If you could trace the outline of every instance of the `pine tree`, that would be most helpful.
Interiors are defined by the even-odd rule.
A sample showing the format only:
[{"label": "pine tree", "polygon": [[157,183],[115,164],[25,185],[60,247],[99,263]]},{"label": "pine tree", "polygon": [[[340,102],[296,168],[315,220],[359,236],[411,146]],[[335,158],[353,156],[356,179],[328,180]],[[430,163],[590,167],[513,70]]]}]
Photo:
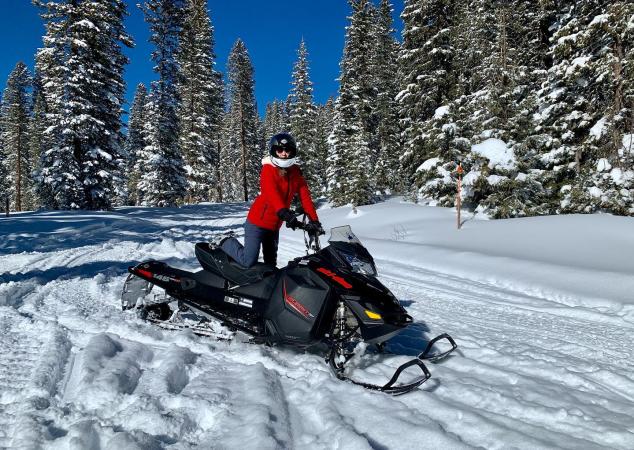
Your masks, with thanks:
[{"label": "pine tree", "polygon": [[[257,110],[254,92],[254,70],[246,48],[242,40],[238,39],[231,50],[228,62],[228,94],[229,108],[227,132],[228,134],[227,149],[231,158],[236,164],[233,171],[234,177],[240,181],[239,197],[233,197],[234,201],[240,199],[247,201],[255,196],[259,190],[259,172],[261,156],[258,140],[258,123]],[[239,193],[234,191],[234,195]]]},{"label": "pine tree", "polygon": [[180,121],[179,142],[186,164],[188,183],[188,197],[190,201],[208,201],[216,185],[217,144],[219,140],[220,120],[223,104],[219,82],[220,78],[213,68],[215,56],[213,49],[213,30],[207,11],[207,0],[187,0],[184,20],[179,42],[178,60],[180,67],[179,94],[181,102],[178,115]]},{"label": "pine tree", "polygon": [[69,71],[67,63],[69,42],[68,35],[72,22],[78,15],[76,2],[34,0],[34,5],[41,7],[41,16],[45,24],[46,33],[43,38],[44,47],[38,50],[36,56],[36,72],[39,76],[46,107],[44,124],[40,124],[44,130],[37,190],[43,206],[50,209],[62,209],[79,208],[84,198],[81,169],[78,160],[72,152],[65,151],[63,145],[63,126],[64,112],[68,102],[68,85]]},{"label": "pine tree", "polygon": [[295,63],[292,78],[292,89],[290,95],[291,100],[289,113],[290,131],[296,140],[304,174],[311,191],[317,191],[324,180],[318,178],[319,174],[319,162],[315,147],[315,133],[316,109],[313,98],[313,85],[309,77],[308,54],[304,39],[302,39],[298,52],[298,57]]},{"label": "pine tree", "polygon": [[[336,206],[351,203],[355,206],[370,203],[374,196],[374,179],[367,174],[367,162],[371,159],[370,150],[370,120],[372,112],[372,101],[375,97],[375,90],[370,70],[372,66],[372,31],[374,12],[368,0],[350,0],[353,11],[347,30],[343,57],[340,65],[341,69],[339,95],[335,107],[335,120],[331,141],[333,149],[328,161],[329,197]],[[364,167],[363,174],[357,171],[357,167]]]},{"label": "pine tree", "polygon": [[125,90],[123,67],[128,62],[122,51],[122,46],[132,46],[131,38],[125,33],[123,21],[127,13],[124,0],[97,0],[89,2],[66,0],[43,2],[36,0],[36,4],[43,8],[43,17],[47,24],[47,34],[44,41],[46,47],[38,53],[38,71],[41,75],[51,125],[47,131],[49,135],[42,162],[41,179],[55,195],[54,207],[100,209],[109,208],[117,194],[123,162],[121,155],[121,116]]},{"label": "pine tree", "polygon": [[30,93],[32,80],[28,69],[23,62],[18,62],[9,76],[4,93],[0,117],[2,132],[1,140],[4,146],[5,158],[5,166],[7,171],[12,210],[17,211],[33,208],[34,204],[32,195],[31,160],[29,153],[29,140],[28,131],[31,109],[31,100]]},{"label": "pine tree", "polygon": [[151,56],[160,80],[152,82],[149,100],[146,106],[147,121],[144,128],[144,137],[146,145],[142,153],[144,165],[138,185],[139,194],[143,200],[143,204],[149,206],[174,206],[184,198],[187,188],[183,158],[178,144],[178,132],[179,126],[177,112],[180,103],[177,90],[178,74],[178,65],[176,59],[178,40],[183,24],[183,16],[184,6],[182,0],[149,0],[142,4],[146,22],[150,25],[151,35],[150,41],[156,46]]},{"label": "pine tree", "polygon": [[632,99],[627,100],[626,90],[631,90],[631,84],[634,80],[631,67],[634,63],[634,5],[630,2],[613,2],[598,14],[596,10],[588,15],[592,18],[585,31],[580,37],[582,45],[600,47],[587,63],[593,74],[593,79],[586,87],[592,110],[594,124],[581,144],[582,160],[578,180],[571,193],[571,199],[576,194],[580,201],[572,202],[570,209],[574,211],[607,211],[612,213],[634,215],[634,156],[631,151],[632,140],[631,117]]},{"label": "pine tree", "polygon": [[375,75],[376,99],[374,103],[374,119],[376,123],[376,135],[374,139],[377,153],[374,175],[378,189],[382,191],[393,191],[402,189],[399,167],[400,163],[398,158],[401,153],[400,133],[398,119],[398,105],[395,99],[398,93],[397,60],[399,47],[393,35],[392,6],[389,0],[381,0],[375,24],[376,44],[372,71]]},{"label": "pine tree", "polygon": [[139,194],[138,185],[144,165],[139,159],[139,155],[142,153],[146,143],[144,139],[144,126],[147,121],[147,117],[145,109],[148,99],[147,89],[143,83],[138,83],[133,102],[130,110],[130,114],[128,124],[128,132],[124,148],[124,152],[126,156],[128,177],[127,180],[127,203],[130,205],[140,205],[143,200]]},{"label": "pine tree", "polygon": [[260,138],[259,149],[260,153],[264,156],[268,156],[268,144],[271,137],[281,132],[284,128],[282,113],[280,109],[283,105],[277,99],[272,102],[267,103],[265,110],[265,115],[260,124],[259,134]]},{"label": "pine tree", "polygon": [[548,78],[540,94],[535,135],[530,138],[537,149],[536,161],[540,164],[541,174],[540,180],[552,194],[551,212],[590,212],[605,210],[623,214],[631,208],[632,196],[626,187],[629,175],[618,166],[627,165],[627,152],[623,152],[623,137],[627,113],[624,90],[627,68],[631,63],[631,25],[632,7],[629,2],[560,2],[555,15],[552,54],[552,66],[548,72]]},{"label": "pine tree", "polygon": [[455,72],[453,68],[454,49],[452,41],[452,30],[456,14],[454,2],[447,0],[407,0],[401,16],[404,22],[403,41],[399,55],[401,91],[397,96],[404,148],[401,162],[406,182],[415,186],[416,171],[425,160],[436,156],[437,146],[426,139],[425,123],[435,116],[437,109],[448,104],[453,97],[452,91],[455,87]]},{"label": "pine tree", "polygon": [[328,158],[330,153],[330,149],[329,137],[332,133],[334,126],[334,100],[330,97],[326,104],[317,106],[317,112],[315,132],[315,167],[313,168],[315,179],[319,181],[316,187],[313,187],[313,193],[317,195],[325,195],[327,191],[328,171]]},{"label": "pine tree", "polygon": [[29,152],[31,160],[33,183],[33,189],[34,209],[41,207],[50,202],[43,199],[47,198],[51,199],[52,195],[41,189],[46,185],[39,182],[39,175],[41,171],[41,164],[43,152],[45,148],[47,123],[46,117],[47,109],[45,96],[39,75],[36,73],[33,82],[33,108],[29,128]]},{"label": "pine tree", "polygon": [[219,149],[219,161],[217,166],[219,177],[219,184],[218,201],[222,202],[239,201],[240,197],[240,181],[237,177],[236,156],[234,153],[235,148],[232,143],[234,138],[232,135],[231,118],[229,111],[223,114],[221,137],[222,143]]},{"label": "pine tree", "polygon": [[272,102],[267,103],[264,119],[260,122],[259,133],[259,151],[262,156],[268,156],[268,147],[271,137],[282,132],[290,133],[287,124],[285,112],[285,104],[276,99]]},{"label": "pine tree", "polygon": [[[7,156],[2,138],[3,134],[3,125],[0,120],[0,211],[5,211],[7,215],[9,212],[9,200],[10,196],[8,179]],[[4,105],[2,98],[0,98],[0,111],[3,109]]]}]

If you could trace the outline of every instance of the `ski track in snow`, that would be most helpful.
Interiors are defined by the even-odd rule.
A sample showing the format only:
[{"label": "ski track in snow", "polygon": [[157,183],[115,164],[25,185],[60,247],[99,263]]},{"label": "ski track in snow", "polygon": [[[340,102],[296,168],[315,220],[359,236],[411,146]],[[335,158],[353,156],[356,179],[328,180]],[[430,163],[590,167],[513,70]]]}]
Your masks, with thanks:
[{"label": "ski track in snow", "polygon": [[[404,448],[600,448],[629,449],[634,447],[634,361],[633,327],[628,322],[595,310],[574,309],[528,292],[462,278],[389,260],[389,255],[375,254],[381,279],[404,304],[416,323],[388,344],[389,355],[368,354],[359,371],[370,382],[386,381],[397,366],[417,354],[430,338],[444,331],[453,335],[459,346],[457,353],[438,364],[428,364],[433,376],[421,389],[400,397],[392,397],[335,380],[320,355],[279,347],[268,348],[236,342],[213,342],[188,332],[166,332],[120,311],[119,297],[128,264],[153,257],[186,269],[197,268],[192,244],[219,230],[240,229],[247,208],[236,204],[226,209],[212,206],[167,212],[133,209],[82,226],[83,237],[51,226],[57,233],[28,230],[21,244],[16,233],[0,245],[0,414],[0,448],[310,448],[381,449]],[[303,254],[300,235],[282,237],[279,262]]]}]

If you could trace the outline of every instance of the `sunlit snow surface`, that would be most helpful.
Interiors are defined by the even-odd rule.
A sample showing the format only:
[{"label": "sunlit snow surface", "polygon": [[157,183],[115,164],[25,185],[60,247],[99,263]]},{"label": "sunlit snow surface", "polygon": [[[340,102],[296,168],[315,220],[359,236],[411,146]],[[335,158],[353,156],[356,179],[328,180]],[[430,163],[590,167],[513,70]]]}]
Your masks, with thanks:
[{"label": "sunlit snow surface", "polygon": [[[170,209],[127,208],[105,213],[73,212],[24,213],[0,220],[0,448],[137,449],[141,448],[322,449],[584,448],[634,449],[634,219],[604,215],[547,217],[492,221],[467,218],[462,230],[456,230],[453,210],[406,204],[396,199],[374,206],[319,210],[325,227],[349,224],[375,257],[381,281],[394,291],[416,323],[390,343],[391,356],[368,355],[372,365],[352,373],[373,382],[385,381],[394,369],[441,332],[449,332],[460,345],[456,355],[429,367],[434,377],[418,390],[401,397],[392,397],[335,380],[318,354],[300,353],[288,348],[213,342],[186,332],[163,332],[120,310],[120,293],[129,265],[152,257],[189,270],[197,267],[192,244],[229,229],[240,230],[248,208],[244,205],[207,205]],[[303,237],[284,228],[280,250],[281,261],[303,254]]]}]

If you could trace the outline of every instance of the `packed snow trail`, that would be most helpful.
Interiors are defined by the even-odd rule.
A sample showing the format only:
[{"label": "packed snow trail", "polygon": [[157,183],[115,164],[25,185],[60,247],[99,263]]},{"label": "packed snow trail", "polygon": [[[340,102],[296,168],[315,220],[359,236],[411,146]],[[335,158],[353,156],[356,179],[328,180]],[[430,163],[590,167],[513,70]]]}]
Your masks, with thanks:
[{"label": "packed snow trail", "polygon": [[[392,202],[363,208],[356,217],[346,208],[318,211],[326,227],[349,223],[376,259],[381,281],[394,291],[416,323],[388,344],[391,355],[368,354],[353,373],[372,382],[385,381],[398,366],[423,348],[429,338],[448,331],[460,345],[455,355],[429,367],[434,376],[421,389],[400,397],[392,397],[335,380],[320,355],[284,348],[211,341],[188,332],[164,332],[120,309],[120,294],[128,265],[153,257],[192,271],[197,267],[192,244],[209,239],[212,233],[233,229],[240,232],[247,205],[205,205],[175,209],[124,208],[110,213],[27,213],[0,220],[0,448],[346,448],[596,448],[629,449],[634,447],[633,308],[626,300],[634,270],[615,255],[634,250],[629,232],[634,221],[595,216],[554,218],[550,229],[541,220],[469,221],[458,235],[452,228],[455,218],[450,210]],[[570,255],[577,243],[558,236],[542,252],[529,252],[534,245],[525,231],[537,228],[565,236],[571,229],[588,227],[598,220],[609,239],[587,255]],[[283,228],[279,263],[303,254],[302,235]],[[507,238],[518,231],[526,242]],[[618,286],[610,281],[628,274]],[[506,242],[504,247],[491,248],[495,242]]]}]

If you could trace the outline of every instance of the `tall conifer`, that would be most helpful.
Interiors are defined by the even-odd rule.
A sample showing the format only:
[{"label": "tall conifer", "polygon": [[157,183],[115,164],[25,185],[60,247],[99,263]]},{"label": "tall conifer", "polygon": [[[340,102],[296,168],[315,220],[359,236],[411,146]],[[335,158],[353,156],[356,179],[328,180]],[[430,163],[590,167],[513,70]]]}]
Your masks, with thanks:
[{"label": "tall conifer", "polygon": [[31,76],[28,69],[24,63],[18,62],[9,76],[3,96],[2,108],[0,112],[0,117],[2,134],[1,139],[6,157],[5,162],[9,186],[9,193],[11,200],[11,209],[15,211],[21,211],[25,209],[32,209],[34,205],[32,190],[31,166],[32,162],[29,152],[29,138],[28,134],[31,109]]},{"label": "tall conifer", "polygon": [[217,143],[219,142],[220,122],[223,105],[222,88],[219,84],[220,78],[214,69],[213,30],[207,11],[207,0],[187,0],[184,20],[179,42],[178,60],[180,68],[179,87],[180,104],[179,113],[179,145],[186,163],[188,186],[188,198],[192,201],[202,201],[209,200],[216,188]]},{"label": "tall conifer", "polygon": [[229,108],[227,132],[228,136],[227,144],[231,159],[236,162],[233,171],[235,177],[240,183],[239,191],[233,193],[240,195],[233,199],[247,201],[255,196],[259,190],[259,172],[261,156],[258,140],[258,122],[256,102],[254,92],[254,70],[245,45],[239,38],[235,43],[231,51],[228,62],[228,96]]},{"label": "tall conifer", "polygon": [[128,132],[124,148],[127,161],[127,171],[128,175],[127,182],[127,202],[131,205],[140,205],[143,201],[142,197],[139,192],[138,185],[141,178],[142,171],[145,170],[145,164],[140,159],[146,145],[144,137],[144,127],[147,120],[146,107],[148,100],[148,95],[146,87],[143,83],[138,83],[133,102],[131,106],[128,124]]},{"label": "tall conifer", "polygon": [[[335,107],[334,129],[331,137],[332,151],[329,157],[329,197],[334,204],[339,205],[347,204],[360,205],[371,202],[374,194],[374,179],[366,173],[371,159],[370,150],[370,119],[372,112],[372,101],[376,95],[371,74],[372,60],[372,32],[374,12],[371,3],[367,0],[351,0],[352,14],[347,30],[343,57],[340,65],[341,69],[339,95]],[[357,167],[365,167],[363,174],[357,171]]]},{"label": "tall conifer", "polygon": [[176,59],[178,40],[183,24],[184,4],[182,0],[148,0],[143,5],[146,22],[150,25],[151,35],[150,40],[155,46],[152,56],[159,79],[151,83],[151,91],[146,108],[147,120],[144,130],[146,145],[142,153],[145,167],[141,173],[138,189],[145,205],[152,206],[175,206],[186,196],[187,183],[182,155],[179,147],[178,136],[179,125],[177,113],[179,106],[177,87],[179,69]]},{"label": "tall conifer", "polygon": [[290,131],[296,140],[304,175],[311,190],[315,191],[323,180],[318,179],[319,163],[315,147],[315,133],[316,109],[313,98],[313,86],[309,75],[308,52],[303,38],[297,53],[298,55],[293,71],[290,109],[289,113]]}]

